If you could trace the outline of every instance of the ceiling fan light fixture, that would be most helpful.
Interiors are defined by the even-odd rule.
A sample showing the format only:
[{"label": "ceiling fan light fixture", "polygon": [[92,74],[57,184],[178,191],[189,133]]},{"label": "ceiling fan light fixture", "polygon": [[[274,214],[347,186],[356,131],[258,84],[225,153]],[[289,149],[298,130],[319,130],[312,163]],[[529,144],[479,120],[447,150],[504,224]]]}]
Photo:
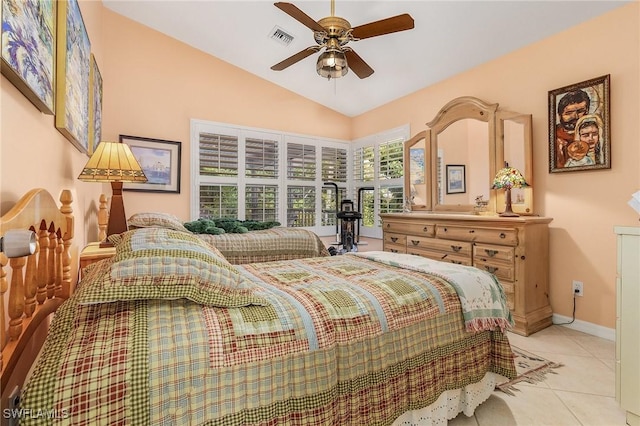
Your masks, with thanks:
[{"label": "ceiling fan light fixture", "polygon": [[320,76],[328,79],[335,78],[339,78],[347,74],[348,68],[346,57],[344,53],[337,49],[326,49],[318,58],[316,66],[317,71]]}]

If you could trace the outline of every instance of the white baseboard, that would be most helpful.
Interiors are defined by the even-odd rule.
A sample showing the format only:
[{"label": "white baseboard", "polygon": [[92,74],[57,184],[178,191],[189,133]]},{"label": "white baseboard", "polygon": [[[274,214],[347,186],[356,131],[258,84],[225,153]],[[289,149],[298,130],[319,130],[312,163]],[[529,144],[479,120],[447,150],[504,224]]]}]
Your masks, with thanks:
[{"label": "white baseboard", "polygon": [[564,324],[571,321],[571,318],[557,314],[553,314],[552,318],[553,324],[561,325],[570,329],[582,332],[598,337],[613,341],[615,341],[615,329],[605,327],[591,323],[579,320],[575,320],[570,324]]}]

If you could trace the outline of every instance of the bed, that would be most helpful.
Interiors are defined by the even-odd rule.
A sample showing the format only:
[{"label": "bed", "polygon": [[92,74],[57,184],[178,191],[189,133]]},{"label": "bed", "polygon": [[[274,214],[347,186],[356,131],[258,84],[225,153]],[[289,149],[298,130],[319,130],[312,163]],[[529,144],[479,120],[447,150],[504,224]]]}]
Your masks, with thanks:
[{"label": "bed", "polygon": [[[401,254],[375,252],[231,265],[219,251],[192,234],[168,228],[150,227],[132,230],[115,237],[116,256],[93,264],[85,271],[76,291],[60,306],[51,325],[45,345],[21,397],[22,413],[43,412],[64,424],[198,424],[251,425],[284,424],[345,425],[440,424],[462,412],[469,416],[492,393],[498,376],[515,377],[514,359],[504,331],[511,319],[500,286],[490,274],[474,269]],[[22,424],[48,424],[46,415],[22,417]]]},{"label": "bed", "polygon": [[[72,262],[71,250],[74,234],[74,223],[71,191],[63,190],[59,197],[59,205],[48,191],[38,188],[28,192],[8,211],[0,219],[0,235],[4,236],[5,232],[12,229],[30,229],[37,234],[37,248],[34,254],[25,258],[6,259],[4,253],[0,254],[0,338],[1,355],[0,360],[2,399],[2,409],[7,408],[10,395],[14,395],[21,384],[42,343],[49,315],[53,312],[68,298],[72,291]],[[6,420],[4,414],[1,419]]]},{"label": "bed", "polygon": [[[329,251],[319,237],[314,233],[306,229],[285,227],[275,227],[268,229],[252,231],[245,233],[226,233],[217,235],[202,233],[196,235],[203,240],[215,246],[231,264],[239,264],[285,260],[314,257],[329,256]],[[189,232],[175,216],[160,212],[140,212],[132,215],[128,220],[128,225],[130,229],[141,227],[167,226],[173,229]],[[107,209],[107,197],[103,194],[100,199],[98,222],[100,240],[105,238],[108,220]]]}]

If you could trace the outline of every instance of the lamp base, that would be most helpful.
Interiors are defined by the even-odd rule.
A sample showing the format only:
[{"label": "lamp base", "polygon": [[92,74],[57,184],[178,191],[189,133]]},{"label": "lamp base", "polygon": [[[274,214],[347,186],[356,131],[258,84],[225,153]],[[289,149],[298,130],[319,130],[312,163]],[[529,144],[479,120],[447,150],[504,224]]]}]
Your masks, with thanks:
[{"label": "lamp base", "polygon": [[105,241],[100,242],[99,247],[102,248],[110,248],[115,246],[110,242],[105,240]]},{"label": "lamp base", "polygon": [[505,212],[499,214],[500,217],[519,217],[520,215],[514,212],[509,212],[505,211]]},{"label": "lamp base", "polygon": [[500,217],[519,217],[519,214],[515,213],[512,209],[511,188],[506,188],[505,194],[506,200],[505,211],[499,214]]}]

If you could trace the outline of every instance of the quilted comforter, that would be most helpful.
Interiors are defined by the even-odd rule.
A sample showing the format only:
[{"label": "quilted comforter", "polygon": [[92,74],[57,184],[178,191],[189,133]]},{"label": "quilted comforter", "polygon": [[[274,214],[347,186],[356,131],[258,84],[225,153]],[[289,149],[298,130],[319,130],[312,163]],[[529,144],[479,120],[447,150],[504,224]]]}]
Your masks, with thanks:
[{"label": "quilted comforter", "polygon": [[[109,424],[154,425],[171,424],[270,425],[274,424],[351,425],[389,425],[405,411],[431,405],[442,392],[480,381],[488,371],[511,378],[516,375],[510,346],[499,326],[509,321],[508,310],[498,314],[498,322],[482,321],[470,332],[461,304],[459,282],[454,285],[441,272],[432,274],[418,268],[401,267],[398,260],[410,260],[409,254],[386,258],[382,251],[374,255],[361,254],[248,264],[238,268],[244,277],[256,284],[255,292],[269,302],[264,306],[223,308],[200,305],[187,300],[141,300],[79,305],[75,294],[57,311],[43,353],[25,390],[21,407],[31,413],[41,409],[54,414],[56,424]],[[49,424],[52,420],[42,416],[23,417],[22,424]],[[492,289],[493,294],[503,298],[500,289]]]},{"label": "quilted comforter", "polygon": [[243,264],[257,262],[264,262],[323,256],[329,256],[329,252],[318,236],[314,233],[305,229],[285,227],[277,227],[265,230],[253,231],[242,234],[227,233],[219,235],[203,234],[197,234],[199,238],[215,246],[231,264]]}]

